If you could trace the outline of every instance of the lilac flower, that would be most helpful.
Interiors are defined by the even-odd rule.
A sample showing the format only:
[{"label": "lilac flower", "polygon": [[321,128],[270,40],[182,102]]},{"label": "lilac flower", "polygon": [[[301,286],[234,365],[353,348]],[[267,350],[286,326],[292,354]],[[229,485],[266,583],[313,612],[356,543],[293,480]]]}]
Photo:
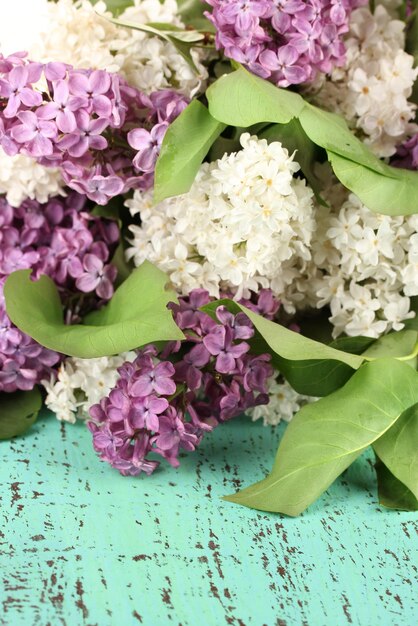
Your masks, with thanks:
[{"label": "lilac flower", "polygon": [[318,72],[330,72],[334,66],[341,66],[345,59],[345,48],[341,37],[347,32],[351,11],[355,8],[367,4],[367,0],[265,0],[205,0],[213,9],[205,14],[216,27],[216,47],[225,51],[226,56],[246,65],[249,70],[281,87],[313,81]]},{"label": "lilac flower", "polygon": [[82,108],[85,100],[70,95],[68,83],[64,80],[59,80],[54,83],[53,100],[42,107],[38,108],[38,118],[47,120],[56,119],[57,128],[64,133],[73,133],[77,127],[77,121],[74,112]]},{"label": "lilac flower", "polygon": [[105,265],[100,258],[92,254],[85,254],[83,261],[83,273],[76,279],[76,287],[83,292],[89,292],[96,291],[97,295],[102,298],[108,300],[113,294],[113,284],[116,278],[117,270],[115,266],[109,265]]},{"label": "lilac flower", "polygon": [[146,172],[153,171],[156,160],[159,152],[159,148],[168,126],[168,124],[164,123],[155,125],[150,132],[144,129],[135,129],[129,132],[127,137],[128,139],[129,145],[138,151],[133,160],[133,165],[139,170]]},{"label": "lilac flower", "polygon": [[76,116],[77,122],[73,132],[67,134],[58,141],[58,146],[60,150],[67,151],[69,156],[74,157],[81,157],[90,150],[104,150],[108,145],[107,141],[101,134],[108,125],[108,120],[105,118],[100,118],[92,119],[86,111],[80,109]]},{"label": "lilac flower", "polygon": [[55,123],[39,119],[37,115],[30,111],[23,111],[16,116],[21,123],[14,126],[11,131],[11,137],[20,144],[25,144],[25,152],[31,156],[35,157],[42,157],[52,155],[54,149],[52,139],[55,139],[57,135],[57,129]]},{"label": "lilac flower", "polygon": [[234,336],[233,331],[230,327],[221,326],[217,326],[214,330],[203,339],[204,345],[211,355],[216,356],[216,368],[219,373],[228,373],[234,370],[236,366],[236,360],[238,359],[249,350],[249,345],[244,342],[237,344],[233,343]]},{"label": "lilac flower", "polygon": [[40,67],[36,65],[36,73],[34,73],[34,66],[24,67],[20,65],[11,69],[8,75],[8,81],[4,80],[0,80],[0,95],[8,99],[7,105],[3,113],[6,118],[14,117],[22,104],[28,107],[39,106],[42,101],[42,97],[40,93],[35,91],[29,86],[29,82],[33,82],[40,79]]},{"label": "lilac flower", "polygon": [[[155,345],[141,350],[133,363],[125,363],[118,371],[120,376],[109,396],[90,409],[91,420],[89,427],[93,435],[93,444],[101,459],[124,474],[135,475],[141,472],[151,473],[159,464],[146,458],[150,452],[160,455],[176,468],[179,464],[179,449],[194,450],[205,434],[224,421],[240,414],[248,408],[268,403],[267,380],[273,373],[269,355],[252,356],[248,352],[250,347],[243,339],[253,336],[254,329],[248,317],[241,313],[233,315],[220,305],[216,313],[218,323],[198,308],[210,302],[209,294],[203,290],[193,290],[190,296],[170,305],[174,318],[186,337],[184,343],[170,342],[160,352]],[[279,306],[270,292],[270,298],[265,290],[262,299],[268,303],[268,310],[278,310]],[[253,304],[257,306],[258,296]]]},{"label": "lilac flower", "polygon": [[[27,154],[37,159],[42,165],[61,168],[63,177],[68,186],[99,204],[106,204],[112,197],[132,189],[149,189],[153,183],[154,167],[166,129],[187,104],[187,99],[170,89],[148,95],[128,86],[121,76],[101,70],[76,70],[70,66],[58,63],[40,64],[25,60],[25,55],[16,54],[5,58],[0,55],[0,144],[8,155]],[[46,92],[41,92],[36,83],[42,77]]]},{"label": "lilac flower", "polygon": [[169,362],[161,362],[156,367],[152,367],[148,370],[143,371],[131,386],[131,394],[135,397],[143,397],[155,392],[159,394],[169,396],[175,393],[176,389],[176,385],[172,378],[175,372],[174,366]]}]

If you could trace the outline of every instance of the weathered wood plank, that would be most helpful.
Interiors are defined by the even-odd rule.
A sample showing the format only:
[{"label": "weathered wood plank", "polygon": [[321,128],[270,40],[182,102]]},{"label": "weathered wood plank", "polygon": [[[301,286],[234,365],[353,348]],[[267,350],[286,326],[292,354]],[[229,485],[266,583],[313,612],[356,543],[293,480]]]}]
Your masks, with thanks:
[{"label": "weathered wood plank", "polygon": [[123,478],[96,459],[91,449],[89,433],[81,425],[61,427],[52,419],[41,420],[27,438],[1,443],[1,523],[0,527],[1,595],[0,625],[13,626],[24,624],[83,626],[143,625],[212,625],[343,626],[348,625],[411,626],[416,623],[416,587],[418,555],[418,518],[414,514],[384,511],[376,503],[375,483],[369,456],[361,458],[327,494],[298,520],[260,513],[221,501],[219,497],[264,475],[272,461],[280,433],[242,419],[225,425],[208,437],[198,453],[185,456],[179,471],[167,468],[146,479]]}]

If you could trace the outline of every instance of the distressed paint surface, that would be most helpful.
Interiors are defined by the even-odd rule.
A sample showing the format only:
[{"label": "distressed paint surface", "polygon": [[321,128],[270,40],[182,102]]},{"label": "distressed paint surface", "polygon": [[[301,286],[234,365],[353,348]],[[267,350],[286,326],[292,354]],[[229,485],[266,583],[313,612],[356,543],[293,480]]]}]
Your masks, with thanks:
[{"label": "distressed paint surface", "polygon": [[385,511],[376,504],[376,488],[370,456],[363,456],[331,489],[300,518],[294,519],[254,511],[221,501],[220,496],[262,477],[271,466],[280,432],[243,419],[229,423],[208,436],[198,452],[184,457],[180,469],[159,471],[148,479],[124,478],[97,460],[92,452],[89,432],[82,426],[60,426],[54,419],[42,419],[25,438],[0,443],[1,462],[0,587],[0,624],[8,626],[33,625],[102,626],[159,625],[305,626],[415,626],[417,619],[418,514]]}]

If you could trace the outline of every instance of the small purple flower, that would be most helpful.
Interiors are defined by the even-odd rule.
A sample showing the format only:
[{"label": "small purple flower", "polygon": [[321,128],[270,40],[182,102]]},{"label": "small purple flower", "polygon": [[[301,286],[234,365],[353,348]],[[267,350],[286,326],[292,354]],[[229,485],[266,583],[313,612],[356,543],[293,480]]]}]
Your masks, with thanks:
[{"label": "small purple flower", "polygon": [[128,139],[129,145],[138,151],[133,160],[134,166],[139,170],[145,172],[151,172],[154,168],[162,141],[168,126],[167,122],[154,126],[150,132],[144,129],[135,129],[129,132],[127,137]]},{"label": "small purple flower", "polygon": [[216,369],[219,373],[229,373],[235,370],[237,360],[249,350],[249,346],[245,341],[238,344],[233,344],[233,332],[231,328],[218,325],[211,333],[204,337],[203,342],[209,353],[217,357],[215,365]]},{"label": "small purple flower", "polygon": [[102,70],[95,70],[89,75],[79,72],[73,72],[70,77],[68,83],[69,89],[71,94],[86,99],[87,103],[91,106],[93,112],[100,117],[107,118],[111,115],[112,109],[112,104],[110,99],[104,95],[109,91],[111,84],[110,74]]},{"label": "small purple flower", "polygon": [[53,100],[37,110],[38,118],[46,120],[50,120],[55,119],[57,127],[62,133],[74,133],[77,127],[77,121],[74,112],[81,109],[84,103],[83,99],[70,95],[68,84],[65,80],[59,80],[54,85]]},{"label": "small purple flower", "polygon": [[81,291],[86,293],[95,291],[99,297],[106,300],[110,299],[113,294],[113,283],[117,274],[117,270],[115,266],[111,265],[105,265],[100,258],[92,254],[86,254],[83,259],[83,272],[76,280],[76,287]]},{"label": "small purple flower", "polygon": [[0,95],[8,99],[7,105],[3,113],[6,118],[11,118],[15,116],[22,104],[28,107],[39,106],[42,101],[42,97],[40,93],[33,90],[29,85],[30,81],[34,82],[40,78],[40,69],[37,65],[35,69],[32,65],[27,67],[21,66],[14,67],[7,76],[7,81],[4,79],[0,80]]},{"label": "small purple flower", "polygon": [[11,131],[11,135],[14,140],[21,144],[25,144],[25,150],[30,156],[37,157],[42,157],[52,155],[54,150],[52,139],[55,139],[57,135],[57,129],[55,123],[39,119],[37,115],[30,111],[22,111],[17,117],[21,123],[13,127]]},{"label": "small purple flower", "polygon": [[160,362],[157,366],[141,372],[138,378],[133,383],[131,387],[131,394],[135,397],[143,397],[155,392],[160,395],[169,396],[175,393],[176,389],[176,385],[172,378],[176,370],[171,362]]}]

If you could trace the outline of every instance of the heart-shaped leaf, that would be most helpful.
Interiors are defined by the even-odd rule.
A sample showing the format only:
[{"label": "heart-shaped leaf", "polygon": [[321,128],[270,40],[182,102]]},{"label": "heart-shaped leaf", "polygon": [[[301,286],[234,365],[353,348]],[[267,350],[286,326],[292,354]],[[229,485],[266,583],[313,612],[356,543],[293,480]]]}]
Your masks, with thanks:
[{"label": "heart-shaped leaf", "polygon": [[289,424],[282,439],[271,474],[265,479],[225,499],[251,508],[282,513],[293,516],[299,514],[321,495],[338,476],[368,447],[387,432],[407,409],[418,402],[418,373],[407,365],[394,359],[379,359],[362,366],[341,389],[315,403],[304,406]]},{"label": "heart-shaped leaf", "polygon": [[377,476],[379,500],[380,504],[388,508],[407,511],[418,511],[418,500],[410,490],[399,480],[393,475],[383,462],[378,459],[375,466]]},{"label": "heart-shaped leaf", "polygon": [[146,262],[135,269],[116,291],[109,303],[101,309],[88,315],[82,324],[69,326],[64,324],[62,306],[56,286],[48,276],[42,276],[37,282],[30,279],[31,270],[20,270],[11,274],[6,281],[4,289],[7,311],[14,324],[41,344],[53,350],[72,356],[91,358],[112,355],[136,348],[155,341],[173,340],[185,338],[167,308],[167,303],[176,299],[174,292],[166,290],[167,276],[150,263]]},{"label": "heart-shaped leaf", "polygon": [[29,429],[35,421],[42,406],[42,396],[37,386],[33,390],[27,391],[17,391],[13,393],[0,393],[0,440],[9,439],[13,437],[21,435]]},{"label": "heart-shaped leaf", "polygon": [[300,95],[288,90],[281,89],[241,68],[233,72],[222,76],[208,88],[206,94],[208,99],[210,114],[216,119],[228,125],[242,127],[248,127],[263,122],[286,124],[294,118],[299,116],[305,105],[304,101]]},{"label": "heart-shaped leaf", "polygon": [[388,215],[410,215],[418,212],[418,172],[409,171],[399,168],[394,168],[382,163],[383,171],[379,173],[375,170],[365,168],[328,150],[328,157],[335,174],[345,187],[357,195],[367,208],[376,212]]},{"label": "heart-shaped leaf", "polygon": [[394,476],[400,481],[418,498],[418,404],[406,410],[389,430],[373,444],[374,449],[378,456]]},{"label": "heart-shaped leaf", "polygon": [[224,131],[225,125],[212,118],[206,107],[194,99],[170,126],[167,131],[163,140],[159,158],[156,165],[155,176],[154,198],[157,203],[166,198],[187,192],[191,186],[202,162],[215,140]]}]

